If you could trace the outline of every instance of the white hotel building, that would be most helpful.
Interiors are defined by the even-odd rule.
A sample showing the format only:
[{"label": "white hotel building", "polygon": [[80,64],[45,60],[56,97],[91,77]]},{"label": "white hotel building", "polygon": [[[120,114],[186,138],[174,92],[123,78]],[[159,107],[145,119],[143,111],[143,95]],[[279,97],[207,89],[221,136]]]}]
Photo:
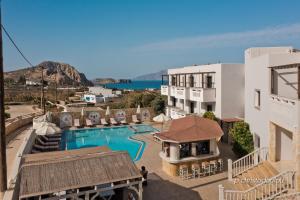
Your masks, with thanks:
[{"label": "white hotel building", "polygon": [[169,69],[168,74],[163,76],[163,79],[167,77],[168,85],[161,85],[161,95],[168,95],[168,105],[166,111],[167,115],[174,119],[186,116],[188,114],[195,113],[201,115],[207,111],[213,111],[218,119],[235,118],[244,117],[244,64],[227,64],[220,63],[216,64],[200,65],[182,67],[184,68]]}]

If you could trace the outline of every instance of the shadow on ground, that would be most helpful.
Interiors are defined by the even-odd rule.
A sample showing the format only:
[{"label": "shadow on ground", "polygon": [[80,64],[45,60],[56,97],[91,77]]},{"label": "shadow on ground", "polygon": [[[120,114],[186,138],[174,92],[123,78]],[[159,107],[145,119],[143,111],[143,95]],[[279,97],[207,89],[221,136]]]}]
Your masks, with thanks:
[{"label": "shadow on ground", "polygon": [[148,176],[148,185],[144,186],[143,195],[143,200],[195,200],[202,200],[202,198],[200,197],[198,192],[192,190],[173,183],[169,181],[161,179],[156,173],[150,173]]}]

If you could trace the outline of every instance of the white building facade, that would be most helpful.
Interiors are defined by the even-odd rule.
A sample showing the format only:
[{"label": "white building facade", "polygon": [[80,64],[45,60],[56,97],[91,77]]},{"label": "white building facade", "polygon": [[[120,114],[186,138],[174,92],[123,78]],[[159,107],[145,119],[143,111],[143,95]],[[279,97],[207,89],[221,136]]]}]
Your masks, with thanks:
[{"label": "white building facade", "polygon": [[167,115],[174,119],[186,116],[188,114],[195,113],[201,115],[207,111],[212,111],[219,119],[230,118],[244,118],[244,64],[225,64],[219,63],[217,64],[202,65],[182,67],[184,68],[169,69],[167,75],[163,76],[167,78],[168,85],[161,85],[161,95],[168,95],[168,105],[166,111]]},{"label": "white building facade", "polygon": [[256,147],[269,147],[270,160],[275,162],[285,160],[296,160],[300,163],[300,109],[299,105],[300,93],[299,81],[300,77],[300,51],[296,50],[291,47],[273,47],[269,48],[250,48],[245,51],[245,121],[249,123],[251,131],[254,135],[254,142]]}]

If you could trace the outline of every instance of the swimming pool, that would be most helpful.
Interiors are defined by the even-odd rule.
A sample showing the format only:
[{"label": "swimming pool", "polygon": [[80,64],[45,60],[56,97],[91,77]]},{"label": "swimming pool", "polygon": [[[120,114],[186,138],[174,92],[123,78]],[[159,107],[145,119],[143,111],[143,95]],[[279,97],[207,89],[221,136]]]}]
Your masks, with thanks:
[{"label": "swimming pool", "polygon": [[144,134],[152,132],[156,132],[158,130],[148,125],[134,125],[132,126],[111,127],[103,128],[92,128],[88,129],[68,130],[64,131],[62,141],[62,149],[66,150],[100,146],[107,146],[114,151],[118,150],[127,151],[132,159],[132,160],[136,161],[140,159],[143,153],[146,143],[142,141],[137,140],[132,137],[135,134]]}]

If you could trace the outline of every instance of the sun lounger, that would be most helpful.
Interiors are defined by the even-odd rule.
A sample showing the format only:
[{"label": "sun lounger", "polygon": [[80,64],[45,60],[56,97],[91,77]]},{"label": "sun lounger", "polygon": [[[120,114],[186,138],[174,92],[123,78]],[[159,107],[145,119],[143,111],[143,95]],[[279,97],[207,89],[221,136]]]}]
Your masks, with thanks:
[{"label": "sun lounger", "polygon": [[128,124],[126,120],[126,118],[120,121],[120,123],[124,125]]},{"label": "sun lounger", "polygon": [[132,115],[132,123],[133,121],[136,125],[137,124],[142,122],[136,118],[138,117],[136,115]]},{"label": "sun lounger", "polygon": [[58,142],[46,142],[42,141],[40,137],[37,137],[36,139],[36,143],[40,145],[47,146],[58,146]]},{"label": "sun lounger", "polygon": [[110,118],[110,123],[113,125],[118,125],[119,124],[114,118]]},{"label": "sun lounger", "polygon": [[44,135],[41,135],[40,137],[42,141],[47,142],[60,142],[61,140],[61,138],[57,137],[56,137],[51,138],[50,136],[50,138]]},{"label": "sun lounger", "polygon": [[59,146],[58,145],[56,146],[44,146],[36,144],[33,145],[34,151],[38,151],[39,150],[43,152],[48,151],[54,151],[59,150]]},{"label": "sun lounger", "polygon": [[80,120],[78,119],[74,119],[74,126],[78,128],[80,127]]},{"label": "sun lounger", "polygon": [[32,149],[31,152],[33,154],[37,153],[41,153],[42,151],[34,149]]},{"label": "sun lounger", "polygon": [[49,140],[51,138],[52,139],[56,138],[57,139],[61,139],[61,133],[56,133],[58,134],[45,135],[45,138],[46,136]]},{"label": "sun lounger", "polygon": [[105,119],[106,118],[101,118],[101,124],[105,126],[109,125]]},{"label": "sun lounger", "polygon": [[90,119],[86,119],[86,126],[90,127],[94,126],[93,125]]}]

